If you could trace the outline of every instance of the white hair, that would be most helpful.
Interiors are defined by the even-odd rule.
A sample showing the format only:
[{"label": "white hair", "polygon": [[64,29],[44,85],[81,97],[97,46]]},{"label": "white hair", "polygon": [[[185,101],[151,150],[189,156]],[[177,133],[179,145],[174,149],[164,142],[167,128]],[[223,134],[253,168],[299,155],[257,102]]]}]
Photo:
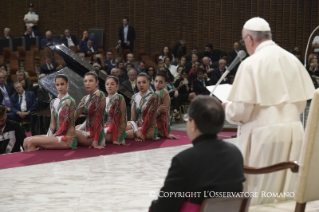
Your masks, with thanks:
[{"label": "white hair", "polygon": [[52,35],[52,32],[51,31],[47,31],[46,34],[47,36],[50,32]]},{"label": "white hair", "polygon": [[246,29],[243,30],[245,36],[248,35],[250,35],[256,42],[260,42],[264,40],[270,40],[272,39],[272,35],[271,31],[254,31]]},{"label": "white hair", "polygon": [[218,62],[220,65],[221,61],[225,61],[226,63],[226,60],[224,59],[220,59]]},{"label": "white hair", "polygon": [[10,31],[10,28],[6,28],[5,27],[4,32],[6,31]]}]

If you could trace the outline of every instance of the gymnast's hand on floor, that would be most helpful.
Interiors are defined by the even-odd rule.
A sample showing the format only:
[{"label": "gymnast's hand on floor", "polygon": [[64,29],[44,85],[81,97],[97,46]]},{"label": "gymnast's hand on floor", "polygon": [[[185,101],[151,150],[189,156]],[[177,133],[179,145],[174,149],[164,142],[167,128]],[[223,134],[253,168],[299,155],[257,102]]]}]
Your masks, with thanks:
[{"label": "gymnast's hand on floor", "polygon": [[99,145],[97,140],[94,140],[89,148],[93,148],[91,147],[98,149],[103,149],[104,147]]},{"label": "gymnast's hand on floor", "polygon": [[180,139],[180,138],[171,134],[168,136],[167,137],[167,138],[172,139]]}]

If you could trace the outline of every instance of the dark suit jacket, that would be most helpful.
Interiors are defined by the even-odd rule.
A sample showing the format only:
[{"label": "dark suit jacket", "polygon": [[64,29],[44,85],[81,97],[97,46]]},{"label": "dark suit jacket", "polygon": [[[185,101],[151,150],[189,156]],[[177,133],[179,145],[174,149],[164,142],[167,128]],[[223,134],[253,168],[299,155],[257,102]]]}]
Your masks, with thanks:
[{"label": "dark suit jacket", "polygon": [[[60,43],[66,45],[64,46],[70,47],[68,45],[68,41],[65,35],[61,38]],[[78,43],[77,39],[75,35],[71,35],[71,39],[75,46],[79,45],[78,44]]]},{"label": "dark suit jacket", "polygon": [[111,69],[115,67],[115,59],[110,60],[112,61],[105,59],[104,61],[106,65],[105,64],[105,69],[104,70],[108,73],[106,74],[110,74]]},{"label": "dark suit jacket", "polygon": [[[14,91],[14,89],[13,84],[9,83],[8,82],[5,86],[7,92],[9,97],[10,98]],[[4,98],[4,97],[1,91],[0,92],[0,104],[2,104],[2,102]]]},{"label": "dark suit jacket", "polygon": [[[231,64],[233,61],[237,56],[237,52],[234,50],[233,50],[229,52],[228,55],[227,60],[228,64]],[[231,71],[230,75],[231,73],[231,75],[235,75],[237,71],[240,64],[239,62]]]},{"label": "dark suit jacket", "polygon": [[[206,87],[204,87],[202,82],[200,82],[196,77],[193,81],[193,92],[197,95],[209,95],[210,93]],[[205,79],[204,78],[205,82],[205,85],[208,86],[210,85],[210,81],[208,81]]]},{"label": "dark suit jacket", "polygon": [[[35,30],[33,30],[34,36],[36,37],[40,37],[41,35],[39,31]],[[23,37],[27,38],[31,38],[31,35],[30,34],[28,35],[23,34]]]},{"label": "dark suit jacket", "polygon": [[[219,139],[218,140],[216,135],[201,135],[192,141],[193,145],[194,146],[176,155],[173,159],[163,186],[160,192],[201,192],[201,197],[190,197],[189,201],[196,204],[201,204],[205,198],[204,193],[205,191],[224,192],[242,192],[243,186],[242,184],[245,180],[243,169],[243,159],[241,153],[238,148],[234,145]],[[183,203],[189,199],[186,197],[180,197],[159,197],[158,200],[153,201],[150,210],[153,212],[168,212],[179,211]],[[206,193],[206,198],[209,197]]]},{"label": "dark suit jacket", "polygon": [[46,38],[43,38],[41,41],[41,49],[43,49],[48,46],[46,45],[49,43],[52,43],[49,45],[53,45],[53,43],[58,44],[58,40],[52,37],[50,40]]},{"label": "dark suit jacket", "polygon": [[[28,112],[29,110],[31,114],[35,112],[36,112],[37,107],[36,104],[36,98],[34,92],[30,91],[25,91],[26,98],[27,110]],[[10,99],[11,101],[11,110],[13,113],[17,113],[17,112],[21,111],[21,109],[19,103],[19,96],[16,92],[16,94],[13,94]]]},{"label": "dark suit jacket", "polygon": [[179,58],[186,54],[186,46],[185,46],[181,48],[180,49],[181,44],[182,43],[178,42],[173,46],[172,50],[172,54],[173,54],[175,58]]},{"label": "dark suit jacket", "polygon": [[[20,147],[21,145],[23,149],[23,144],[24,140],[26,137],[24,129],[20,126],[20,124],[14,121],[6,119],[5,128],[3,129],[3,133],[12,132],[12,131],[14,132],[15,142],[13,145],[14,145],[11,151],[11,153],[17,152],[21,152]],[[1,141],[0,146],[0,154],[2,154],[6,152],[6,149],[10,140],[6,141]]]},{"label": "dark suit jacket", "polygon": [[[2,35],[1,39],[9,39],[7,37],[3,36]],[[11,39],[14,38],[12,35],[9,35],[9,36]]]},{"label": "dark suit jacket", "polygon": [[[129,25],[128,27],[127,40],[128,41],[130,42],[130,46],[133,47],[134,45],[134,40],[136,39],[136,35],[134,27]],[[121,44],[123,47],[124,41],[124,26],[120,26],[122,27],[119,27],[118,39],[121,40]]]},{"label": "dark suit jacket", "polygon": [[[211,73],[211,85],[215,85],[217,83],[221,76],[221,72],[219,68],[214,69]],[[223,84],[231,84],[231,82],[230,75],[228,74],[225,79],[227,78],[227,80],[224,80],[220,83]],[[227,69],[223,70],[226,71],[226,70]]]},{"label": "dark suit jacket", "polygon": [[86,52],[91,51],[86,44],[85,46],[84,46],[81,47],[81,52],[85,54],[85,57],[91,57],[93,54],[97,52],[96,48],[93,46],[92,46],[94,50],[95,51],[89,54]]},{"label": "dark suit jacket", "polygon": [[47,65],[46,63],[40,66],[40,74],[50,74],[56,72],[56,67],[57,69],[58,64],[54,62],[52,62],[53,68],[54,69],[49,70]]},{"label": "dark suit jacket", "polygon": [[136,85],[134,91],[133,89],[130,81],[129,80],[125,80],[121,85],[134,94],[140,91],[138,90],[137,86],[137,83],[134,84]]}]

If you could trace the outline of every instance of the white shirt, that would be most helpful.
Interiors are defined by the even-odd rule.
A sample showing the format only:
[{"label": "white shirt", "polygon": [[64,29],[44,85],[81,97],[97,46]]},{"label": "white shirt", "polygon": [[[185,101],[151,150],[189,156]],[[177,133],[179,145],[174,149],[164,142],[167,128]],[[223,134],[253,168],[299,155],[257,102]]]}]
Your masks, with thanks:
[{"label": "white shirt", "polygon": [[[315,37],[312,44],[319,44],[319,35],[317,36],[315,36]],[[315,52],[319,52],[319,48],[315,48],[314,51]]]},{"label": "white shirt", "polygon": [[[30,13],[32,12],[28,12],[24,17],[24,21],[25,19],[38,21],[39,20],[39,16],[34,12]],[[30,23],[26,23],[26,26],[30,26],[32,27],[37,24]]]},{"label": "white shirt", "polygon": [[27,107],[26,100],[25,92],[24,90],[23,94],[20,95],[21,94],[17,94],[19,95],[19,102],[20,102],[21,95],[22,95],[21,110],[21,112],[26,112],[27,111]]},{"label": "white shirt", "polygon": [[93,46],[89,47],[90,46],[87,46],[89,50],[93,53],[94,53],[94,49]]},{"label": "white shirt", "polygon": [[71,35],[70,37],[66,37],[66,38],[68,42],[68,46],[70,47],[71,46],[75,46],[71,38]]},{"label": "white shirt", "polygon": [[[35,37],[34,32],[32,30],[31,37],[34,38]],[[26,32],[25,35],[27,35]]]},{"label": "white shirt", "polygon": [[54,68],[53,66],[52,63],[51,64],[46,63],[47,66],[49,70],[55,69]]},{"label": "white shirt", "polygon": [[128,25],[125,25],[124,28],[124,41],[122,42],[127,43],[127,39],[128,29],[129,28]]}]

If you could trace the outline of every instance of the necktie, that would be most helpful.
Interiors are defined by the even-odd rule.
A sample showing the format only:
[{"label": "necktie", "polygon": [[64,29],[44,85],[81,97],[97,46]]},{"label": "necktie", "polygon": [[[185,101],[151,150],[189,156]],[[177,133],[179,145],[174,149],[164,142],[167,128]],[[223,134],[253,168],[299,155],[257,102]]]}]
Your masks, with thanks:
[{"label": "necktie", "polygon": [[10,99],[5,89],[5,86],[3,85],[1,85],[1,89],[4,96],[4,102],[6,107],[11,107]]},{"label": "necktie", "polygon": [[22,97],[22,95],[19,95],[19,103],[20,111],[21,111]]},{"label": "necktie", "polygon": [[48,70],[51,70],[51,67],[48,63],[47,67],[48,65]]},{"label": "necktie", "polygon": [[132,88],[135,89],[135,81],[132,81],[131,84],[132,84]]}]

